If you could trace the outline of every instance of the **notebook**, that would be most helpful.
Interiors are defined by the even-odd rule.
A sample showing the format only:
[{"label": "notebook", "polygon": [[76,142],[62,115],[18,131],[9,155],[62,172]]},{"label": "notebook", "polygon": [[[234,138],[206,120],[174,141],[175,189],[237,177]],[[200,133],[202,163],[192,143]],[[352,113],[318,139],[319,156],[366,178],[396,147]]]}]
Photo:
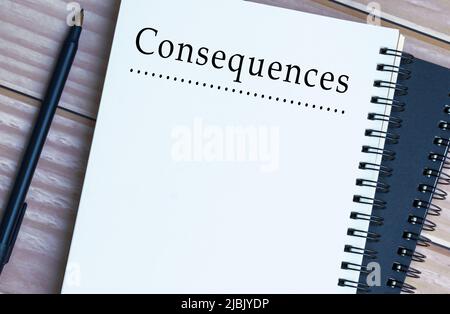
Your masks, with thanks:
[{"label": "notebook", "polygon": [[[363,256],[347,250],[349,246],[364,250],[369,234],[369,223],[365,218],[371,215],[378,172],[357,167],[362,162],[375,166],[381,163],[388,122],[370,118],[372,114],[389,116],[404,39],[397,30],[350,22],[252,3],[233,1],[136,1],[122,1],[91,152],[62,291],[70,293],[357,293],[359,272],[342,268],[342,261],[361,265]],[[373,97],[384,100],[384,104],[372,102]],[[355,202],[356,195],[365,202]]]},{"label": "notebook", "polygon": [[[373,210],[373,216],[383,220],[381,225],[376,219],[371,222],[369,232],[381,236],[375,241],[368,241],[366,245],[367,252],[378,252],[374,254],[365,254],[362,268],[355,268],[361,273],[359,292],[384,293],[413,293],[416,288],[408,282],[407,278],[420,278],[421,273],[415,267],[410,267],[411,261],[424,262],[426,257],[421,252],[421,247],[429,245],[430,239],[421,235],[422,230],[435,231],[436,225],[432,219],[440,214],[441,208],[433,201],[445,199],[447,194],[441,186],[450,184],[450,177],[443,170],[448,167],[447,157],[449,140],[450,88],[450,70],[407,55],[402,61],[398,85],[404,88],[395,95],[396,107],[390,118],[389,134],[400,137],[396,143],[386,143],[385,149],[395,154],[394,158],[385,158],[382,163],[385,171],[381,174],[375,199],[383,203],[383,207],[375,206]],[[367,287],[367,277],[371,276],[367,271],[366,265],[374,261],[378,263],[381,271],[378,285]]]}]

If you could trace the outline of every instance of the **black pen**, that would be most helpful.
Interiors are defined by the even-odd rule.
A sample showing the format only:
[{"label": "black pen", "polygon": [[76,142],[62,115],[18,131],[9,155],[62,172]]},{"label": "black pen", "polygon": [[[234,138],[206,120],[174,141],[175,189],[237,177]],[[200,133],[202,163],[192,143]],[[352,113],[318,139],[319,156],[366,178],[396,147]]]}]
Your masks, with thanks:
[{"label": "black pen", "polygon": [[0,274],[10,258],[27,206],[25,202],[26,195],[28,191],[54,116],[62,93],[78,48],[79,37],[81,36],[84,13],[81,9],[79,24],[71,27],[68,35],[64,43],[48,88],[47,92],[45,96],[30,139],[21,164],[0,225]]}]

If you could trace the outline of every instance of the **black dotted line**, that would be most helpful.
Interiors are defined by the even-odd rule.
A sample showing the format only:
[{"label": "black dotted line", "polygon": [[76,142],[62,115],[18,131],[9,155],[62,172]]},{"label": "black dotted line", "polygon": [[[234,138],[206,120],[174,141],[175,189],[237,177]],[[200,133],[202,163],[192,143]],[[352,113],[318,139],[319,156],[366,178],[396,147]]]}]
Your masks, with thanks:
[{"label": "black dotted line", "polygon": [[[179,81],[179,82],[211,89],[223,90],[226,92],[237,93],[235,94],[245,95],[257,98],[272,100],[276,102],[280,102],[293,104],[297,104],[298,106],[302,106],[302,102],[298,101],[290,100],[286,98],[282,98],[273,96],[269,96],[264,94],[254,93],[249,91],[245,91],[241,89],[232,88],[226,87],[219,85],[210,84],[206,83],[202,83],[198,81],[188,80],[174,76],[173,77],[166,75],[154,73],[155,72],[151,73],[147,71],[136,70],[131,68],[129,73],[135,73],[162,79],[171,80],[175,82]],[[345,114],[345,110],[339,111],[338,109],[334,109],[330,107],[312,105],[304,102],[303,106],[307,108],[318,109],[322,111],[332,112],[336,113]]]}]

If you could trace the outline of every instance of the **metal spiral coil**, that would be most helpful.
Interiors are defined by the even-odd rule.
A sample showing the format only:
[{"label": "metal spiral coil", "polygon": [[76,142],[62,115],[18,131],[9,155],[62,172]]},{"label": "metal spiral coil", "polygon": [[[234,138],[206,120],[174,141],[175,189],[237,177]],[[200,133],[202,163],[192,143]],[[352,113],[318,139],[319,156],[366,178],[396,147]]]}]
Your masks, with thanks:
[{"label": "metal spiral coil", "polygon": [[450,122],[446,121],[441,121],[438,126],[441,130],[446,131],[446,130],[450,130]]},{"label": "metal spiral coil", "polygon": [[400,128],[402,125],[403,120],[397,117],[390,116],[382,114],[376,113],[369,113],[368,116],[368,120],[376,121],[380,121],[388,123],[390,128]]},{"label": "metal spiral coil", "polygon": [[401,67],[383,64],[379,64],[377,67],[377,70],[380,71],[396,73],[398,74],[398,78],[401,80],[406,80],[410,78],[412,73],[411,71]]},{"label": "metal spiral coil", "polygon": [[449,139],[443,138],[438,136],[434,139],[433,143],[438,146],[443,146],[447,147],[449,145],[450,141]]},{"label": "metal spiral coil", "polygon": [[399,135],[393,133],[376,130],[371,129],[367,129],[365,132],[365,136],[371,137],[382,138],[387,142],[390,144],[397,144],[399,140]]},{"label": "metal spiral coil", "polygon": [[383,158],[391,161],[395,159],[396,153],[391,150],[378,148],[370,146],[364,146],[363,145],[362,150],[363,153],[374,154],[382,156]]},{"label": "metal spiral coil", "polygon": [[435,204],[425,201],[417,199],[416,198],[413,202],[413,207],[417,209],[423,209],[428,211],[427,214],[427,215],[434,216],[440,216],[442,209],[441,207]]},{"label": "metal spiral coil", "polygon": [[358,291],[363,292],[370,292],[370,288],[367,284],[350,280],[343,279],[339,279],[338,282],[338,286],[345,287],[356,288]]},{"label": "metal spiral coil", "polygon": [[430,153],[429,154],[428,159],[434,162],[438,162],[442,163],[442,169],[450,169],[450,162],[448,159],[448,157],[437,153],[432,152]]},{"label": "metal spiral coil", "polygon": [[357,179],[356,181],[356,185],[358,186],[362,186],[376,188],[377,191],[382,193],[386,193],[389,192],[390,188],[390,186],[389,185],[385,183],[380,181],[376,181],[363,179]]},{"label": "metal spiral coil", "polygon": [[376,259],[377,257],[378,252],[376,251],[364,248],[361,248],[350,245],[345,245],[344,250],[344,252],[362,255],[367,257],[371,259]]},{"label": "metal spiral coil", "polygon": [[415,215],[409,215],[408,220],[409,223],[415,225],[421,225],[423,230],[428,231],[435,231],[437,225],[431,221],[425,218],[420,217]]},{"label": "metal spiral coil", "polygon": [[401,246],[401,247],[398,248],[397,253],[398,255],[403,257],[407,257],[411,258],[412,261],[419,262],[425,262],[426,257],[427,256],[423,254],[409,249]]},{"label": "metal spiral coil", "polygon": [[368,205],[370,205],[375,208],[380,209],[385,209],[387,204],[386,203],[385,201],[373,198],[371,198],[359,195],[354,195],[353,200],[353,202]]},{"label": "metal spiral coil", "polygon": [[[432,202],[419,199],[415,199],[412,204],[413,208],[425,211],[426,215],[418,216],[409,214],[408,221],[411,225],[421,225],[421,230],[430,231],[434,231],[437,225],[425,216],[439,216],[442,210],[442,208]],[[442,169],[450,169],[450,162],[447,156],[433,152],[428,153],[428,159],[441,165],[440,169],[436,169],[427,167],[423,169],[423,176],[429,178],[437,178],[436,185],[450,185],[450,175],[443,173]],[[418,190],[425,194],[431,195],[431,200],[445,200],[447,196],[447,192],[437,187],[426,184],[419,184]],[[431,241],[422,235],[408,231],[404,231],[403,235],[403,239],[415,241],[418,246],[429,246]],[[425,262],[426,256],[422,254],[403,247],[399,247],[397,253],[400,256],[406,256],[410,257],[412,261],[419,262]],[[393,269],[399,272],[404,272],[407,276],[415,278],[420,278],[420,272],[412,267],[395,262],[393,265]],[[391,287],[395,288],[399,288],[406,293],[414,293],[413,287],[404,283],[391,281]],[[450,143],[450,139],[438,136],[433,139],[433,144],[440,147],[448,148]],[[442,131],[446,131],[450,130],[450,122],[446,121],[439,121],[438,128]],[[445,105],[443,110],[445,114],[450,114],[450,105]]]},{"label": "metal spiral coil", "polygon": [[404,282],[391,278],[389,278],[387,282],[387,286],[392,288],[395,289],[400,289],[402,292],[411,294],[417,289],[413,286]]},{"label": "metal spiral coil", "polygon": [[351,270],[356,271],[362,273],[369,274],[370,272],[370,271],[366,266],[354,263],[346,262],[342,262],[341,264],[341,268],[347,270]]},{"label": "metal spiral coil", "polygon": [[[378,172],[379,177],[378,181],[359,178],[356,181],[356,186],[372,188],[381,193],[389,193],[390,186],[382,181],[382,177],[388,177],[392,175],[393,169],[389,166],[367,162],[359,162],[359,170],[374,171]],[[367,119],[371,121],[377,121],[388,124],[389,130],[402,127],[402,119],[393,115],[387,115],[379,113],[369,113]],[[365,136],[384,140],[388,145],[394,145],[398,143],[400,139],[399,135],[391,131],[387,132],[382,130],[368,129],[365,132]],[[378,96],[372,96],[370,102],[381,106],[390,107],[392,113],[405,111],[405,103],[400,101]],[[412,74],[410,70],[402,66],[396,66],[385,64],[378,64],[376,68],[378,71],[396,73],[400,81],[408,80]],[[362,152],[368,154],[374,154],[380,156],[383,161],[391,161],[395,159],[396,155],[394,151],[389,149],[370,146],[362,146]],[[384,200],[358,195],[353,195],[353,202],[371,206],[375,210],[381,210],[386,208],[387,204]],[[395,91],[397,96],[405,96],[408,92],[408,87],[399,83],[394,83],[387,81],[377,80],[373,82],[375,87],[389,89]],[[376,225],[382,225],[384,221],[383,217],[373,214],[369,215],[361,212],[352,211],[350,215],[350,219],[367,221],[371,224]],[[414,56],[394,49],[385,48],[381,48],[379,54],[400,58],[402,62],[408,64],[414,61]],[[347,231],[347,235],[355,237],[364,238],[368,241],[378,242],[382,235],[372,232],[349,228]],[[344,252],[361,255],[370,259],[376,259],[378,253],[375,251],[350,245],[345,245]],[[345,279],[339,279],[338,284],[339,286],[356,288],[358,292],[370,292],[370,288],[367,284]],[[356,271],[360,273],[369,273],[367,266],[344,261],[341,265],[342,269]]]},{"label": "metal spiral coil", "polygon": [[359,220],[363,220],[368,221],[374,224],[379,225],[383,225],[384,219],[384,218],[374,215],[370,215],[357,212],[351,212],[350,217],[352,219]]},{"label": "metal spiral coil", "polygon": [[447,192],[437,187],[426,184],[419,184],[418,189],[418,191],[423,193],[425,194],[427,193],[432,194],[432,199],[441,200],[445,200],[447,195]]},{"label": "metal spiral coil", "polygon": [[450,105],[445,105],[444,109],[444,113],[449,114],[450,114]]},{"label": "metal spiral coil", "polygon": [[402,236],[404,240],[412,241],[416,242],[416,245],[426,247],[430,246],[431,240],[420,234],[408,231],[404,231]]},{"label": "metal spiral coil", "polygon": [[393,49],[387,48],[381,48],[380,50],[380,54],[384,55],[393,56],[401,58],[404,63],[408,64],[412,63],[415,59],[415,57],[411,54],[401,51]]},{"label": "metal spiral coil", "polygon": [[370,163],[364,162],[360,162],[359,165],[359,169],[364,170],[370,170],[375,171],[379,173],[379,176],[386,177],[388,177],[392,175],[393,169],[387,166],[379,164]]},{"label": "metal spiral coil", "polygon": [[424,176],[429,178],[433,177],[438,178],[437,183],[439,185],[450,185],[450,175],[447,174],[442,172],[442,171],[430,168],[425,168],[423,172],[423,174]]},{"label": "metal spiral coil", "polygon": [[374,96],[374,97],[371,98],[371,103],[388,106],[390,106],[392,111],[397,112],[403,112],[405,109],[405,103],[401,102],[397,100],[393,100],[386,98]]},{"label": "metal spiral coil", "polygon": [[376,233],[360,230],[352,228],[348,228],[350,229],[347,229],[347,235],[356,237],[365,238],[370,241],[372,241],[377,242],[381,236],[382,235],[380,235]]},{"label": "metal spiral coil", "polygon": [[408,91],[408,87],[400,84],[387,81],[379,80],[378,80],[374,82],[374,86],[377,87],[381,88],[385,88],[394,90],[397,94],[399,96],[403,96],[407,95]]},{"label": "metal spiral coil", "polygon": [[420,278],[420,276],[418,276],[422,273],[418,270],[403,264],[396,262],[395,262],[392,267],[393,270],[398,272],[405,273],[405,274],[407,277],[416,278]]}]

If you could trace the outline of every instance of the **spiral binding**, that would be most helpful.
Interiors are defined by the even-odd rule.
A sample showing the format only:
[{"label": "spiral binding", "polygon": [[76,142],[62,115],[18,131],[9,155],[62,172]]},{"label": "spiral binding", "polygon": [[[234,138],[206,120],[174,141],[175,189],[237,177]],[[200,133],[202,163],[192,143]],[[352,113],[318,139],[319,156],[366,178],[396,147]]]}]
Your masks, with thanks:
[{"label": "spiral binding", "polygon": [[[412,225],[420,225],[422,230],[429,231],[434,231],[437,225],[425,217],[430,216],[439,216],[442,210],[438,205],[433,204],[432,200],[446,200],[447,194],[445,191],[437,187],[421,183],[418,187],[418,191],[431,197],[431,202],[425,200],[417,199],[413,200],[412,206],[416,209],[424,210],[426,214],[424,218],[420,216],[412,215],[408,216],[408,223]],[[423,176],[429,178],[437,178],[437,185],[450,185],[450,176],[442,171],[444,169],[450,169],[450,164],[448,157],[431,151],[428,155],[428,159],[442,165],[439,170],[427,167],[423,171]],[[417,246],[429,246],[431,241],[422,235],[406,230],[403,234],[403,239],[408,240],[415,241]],[[393,265],[393,270],[405,273],[406,277],[420,278],[420,271],[396,261]],[[400,256],[407,256],[416,262],[425,262],[426,256],[422,254],[403,247],[399,247],[396,253]],[[399,289],[405,293],[414,293],[415,287],[391,278],[388,281],[388,286],[395,289]],[[433,145],[449,147],[450,139],[436,136],[433,141]],[[443,131],[450,131],[450,122],[441,120],[438,124],[438,128]],[[443,111],[450,116],[450,105],[445,105]]]},{"label": "spiral binding", "polygon": [[[356,180],[356,185],[374,188],[377,192],[388,193],[391,187],[382,181],[382,177],[389,177],[393,170],[389,166],[365,162],[361,162],[358,169],[369,171],[376,171],[380,174],[378,181],[374,181],[360,178]],[[384,97],[372,96],[371,103],[383,106],[390,106],[392,113],[405,111],[405,103],[397,100],[392,100]],[[368,120],[388,123],[390,129],[401,128],[403,120],[399,117],[385,115],[377,113],[369,113]],[[388,144],[394,145],[398,143],[399,139],[399,135],[395,133],[371,129],[367,129],[364,136],[383,139]],[[411,77],[411,71],[401,66],[395,66],[384,64],[380,64],[376,66],[378,71],[397,73],[399,82],[407,80]],[[396,155],[394,151],[384,148],[382,149],[370,146],[362,146],[362,153],[379,155],[383,160],[390,161],[394,160]],[[380,88],[387,88],[395,91],[397,96],[405,96],[408,92],[408,87],[402,84],[379,80],[375,80],[374,86]],[[356,203],[370,205],[375,209],[382,209],[386,208],[386,202],[381,199],[371,198],[358,195],[354,195],[353,200]],[[412,55],[393,49],[383,48],[378,52],[382,55],[392,56],[400,58],[403,64],[408,64],[413,62],[414,58]],[[338,286],[355,288],[359,292],[365,293],[370,292],[370,287],[365,283],[340,278],[338,282]],[[350,228],[347,231],[347,235],[357,237],[364,238],[368,241],[379,241],[381,235],[376,233]],[[373,214],[369,215],[364,213],[356,212],[351,212],[350,219],[369,221],[372,224],[383,225],[383,218]],[[348,253],[363,255],[371,259],[377,258],[377,252],[363,248],[346,245],[344,251]],[[356,271],[362,273],[368,273],[367,265],[359,265],[344,261],[341,265],[342,269]],[[391,280],[387,283],[394,288],[400,288],[404,291],[413,291],[414,287],[410,286],[398,281]],[[396,264],[394,270],[400,272],[404,272],[410,275],[418,276],[420,272],[413,269],[406,269],[405,265]],[[433,227],[432,222],[419,220],[418,217],[411,217],[411,221],[417,224],[421,223],[426,224],[429,228]],[[420,260],[424,258],[420,255],[405,249],[404,254]],[[411,240],[420,239],[425,240],[419,235],[407,233]],[[431,189],[428,187],[424,187],[424,193],[429,193]],[[421,201],[417,206],[425,206],[426,204]],[[444,157],[435,155],[433,158],[439,159]],[[436,175],[436,172],[429,172],[429,175]],[[446,125],[442,124],[443,127],[450,127],[450,125]],[[440,143],[445,144],[442,138]],[[436,210],[435,213],[440,212]]]},{"label": "spiral binding", "polygon": [[[427,159],[437,164],[438,169],[427,167],[423,169],[423,176],[427,178],[436,178],[436,186],[432,186],[425,183],[420,183],[417,188],[419,192],[427,196],[428,201],[418,198],[413,200],[412,205],[414,209],[421,210],[424,215],[409,214],[407,221],[410,225],[420,226],[420,230],[431,231],[436,230],[436,224],[426,217],[431,216],[439,216],[442,210],[438,205],[434,204],[432,200],[445,200],[448,194],[437,185],[450,185],[450,176],[442,171],[450,168],[450,161],[447,156],[434,152],[430,152]],[[379,180],[375,181],[357,178],[356,185],[374,188],[377,192],[388,193],[390,188],[388,184],[381,181],[383,177],[391,176],[393,169],[386,165],[362,162],[358,165],[360,170],[375,171],[379,173]],[[389,125],[389,130],[402,127],[402,118],[375,113],[369,113],[368,119],[374,121],[380,121]],[[398,100],[391,100],[386,98],[373,96],[371,100],[372,103],[391,107],[391,112],[403,112],[406,104]],[[411,76],[411,71],[402,67],[381,64],[376,67],[378,71],[397,73],[400,81],[408,80]],[[385,139],[387,144],[396,145],[399,140],[398,134],[369,129],[365,131],[365,136]],[[431,241],[423,235],[406,229],[401,236],[407,241],[413,241],[416,245],[425,247],[429,246]],[[392,264],[392,270],[412,278],[420,278],[421,271],[396,261]],[[424,262],[427,257],[423,254],[400,245],[397,249],[398,257],[406,257],[416,262]],[[376,154],[381,156],[384,161],[395,160],[395,152],[388,149],[381,149],[369,146],[364,146],[361,151],[368,154]],[[397,96],[405,96],[408,92],[408,88],[404,85],[380,80],[374,82],[374,86],[381,88],[387,88],[395,90]],[[386,285],[391,288],[410,294],[415,292],[416,288],[411,285],[394,278],[388,278]],[[384,200],[355,195],[353,201],[362,204],[372,205],[373,209],[384,209],[387,205]],[[380,54],[402,58],[402,64],[409,64],[415,61],[413,56],[394,49],[382,48]],[[377,251],[346,245],[344,251],[348,253],[358,254],[370,259],[377,259]],[[340,286],[356,288],[358,292],[368,293],[371,289],[366,283],[343,279],[339,279],[338,284]],[[383,218],[373,214],[369,215],[352,211],[349,218],[368,221],[372,224],[383,225]],[[378,241],[381,235],[371,232],[348,228],[347,235],[365,238],[369,241]],[[368,273],[367,266],[348,262],[342,262],[341,269],[357,271],[361,273]],[[438,147],[446,147],[446,152],[450,144],[450,138],[436,136],[432,143]],[[450,131],[450,121],[438,121],[438,128],[442,131]],[[444,105],[443,112],[450,115],[450,105]]]}]

